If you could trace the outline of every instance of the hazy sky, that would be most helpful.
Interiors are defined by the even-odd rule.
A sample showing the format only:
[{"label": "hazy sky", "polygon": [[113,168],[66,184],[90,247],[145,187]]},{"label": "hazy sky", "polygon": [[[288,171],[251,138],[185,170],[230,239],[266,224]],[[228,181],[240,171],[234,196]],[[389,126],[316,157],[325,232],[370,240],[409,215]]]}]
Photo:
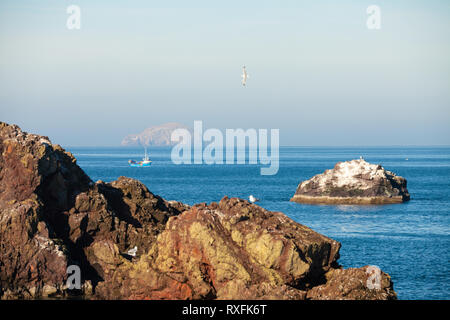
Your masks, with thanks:
[{"label": "hazy sky", "polygon": [[[450,1],[379,0],[243,1],[132,1],[56,0],[52,1],[0,0],[0,120],[20,125],[24,130],[50,136],[53,142],[67,146],[84,145],[118,145],[124,135],[139,132],[149,126],[176,121],[192,127],[194,120],[203,120],[205,128],[279,128],[281,145],[426,145],[450,144]],[[81,30],[66,29],[67,7],[73,3],[81,7]],[[381,7],[381,30],[369,30],[366,25],[368,6],[373,4]],[[249,79],[245,88],[240,84],[241,67],[247,65]]]}]

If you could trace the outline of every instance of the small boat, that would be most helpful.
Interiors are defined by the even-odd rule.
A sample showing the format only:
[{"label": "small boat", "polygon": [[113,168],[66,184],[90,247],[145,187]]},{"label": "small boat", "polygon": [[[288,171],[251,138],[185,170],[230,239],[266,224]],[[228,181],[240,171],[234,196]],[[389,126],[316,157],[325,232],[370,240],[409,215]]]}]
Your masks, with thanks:
[{"label": "small boat", "polygon": [[147,148],[145,148],[145,155],[142,161],[129,160],[128,162],[131,167],[146,167],[150,166],[152,162],[148,157],[147,152]]}]

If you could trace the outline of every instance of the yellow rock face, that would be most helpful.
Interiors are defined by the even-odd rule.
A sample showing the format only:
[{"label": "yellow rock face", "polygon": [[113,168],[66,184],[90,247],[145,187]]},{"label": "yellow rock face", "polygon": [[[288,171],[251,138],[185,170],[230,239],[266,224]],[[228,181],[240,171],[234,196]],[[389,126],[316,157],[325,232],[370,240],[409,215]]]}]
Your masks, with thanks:
[{"label": "yellow rock face", "polygon": [[[120,266],[117,274],[128,274],[133,279],[146,282],[146,286],[162,286],[146,294],[152,297],[170,296],[175,297],[189,297],[195,299],[210,297],[221,299],[257,298],[274,299],[290,298],[301,299],[305,298],[306,292],[292,287],[310,275],[312,262],[316,264],[316,271],[325,273],[337,255],[339,244],[333,240],[322,236],[309,229],[294,222],[281,214],[269,212],[257,206],[250,205],[237,199],[231,199],[211,207],[202,206],[194,207],[177,216],[170,218],[164,230],[160,233],[151,249],[136,262],[131,263],[127,262]],[[322,271],[317,265],[323,267]]]}]

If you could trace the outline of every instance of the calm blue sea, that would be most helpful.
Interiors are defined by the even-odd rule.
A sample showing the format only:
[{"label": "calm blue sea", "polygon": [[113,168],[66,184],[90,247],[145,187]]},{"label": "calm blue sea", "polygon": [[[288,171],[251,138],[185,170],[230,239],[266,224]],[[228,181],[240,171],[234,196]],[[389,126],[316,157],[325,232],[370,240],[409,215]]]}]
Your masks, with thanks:
[{"label": "calm blue sea", "polygon": [[[296,221],[342,243],[340,263],[345,267],[358,267],[366,265],[376,265],[392,276],[399,299],[450,299],[450,147],[281,147],[280,152],[280,169],[276,176],[260,176],[259,165],[174,165],[170,159],[170,148],[148,148],[153,164],[148,168],[135,168],[127,166],[127,159],[141,159],[144,153],[142,148],[67,147],[78,158],[78,163],[94,181],[99,179],[109,182],[120,176],[126,176],[138,179],[147,185],[150,190],[168,200],[178,200],[189,204],[218,201],[224,196],[247,198],[251,194],[261,199],[259,205],[270,210],[283,212]],[[362,155],[369,162],[378,163],[407,179],[412,201],[403,204],[374,206],[351,206],[305,205],[289,202],[299,182],[334,166],[336,162],[358,158]]]}]

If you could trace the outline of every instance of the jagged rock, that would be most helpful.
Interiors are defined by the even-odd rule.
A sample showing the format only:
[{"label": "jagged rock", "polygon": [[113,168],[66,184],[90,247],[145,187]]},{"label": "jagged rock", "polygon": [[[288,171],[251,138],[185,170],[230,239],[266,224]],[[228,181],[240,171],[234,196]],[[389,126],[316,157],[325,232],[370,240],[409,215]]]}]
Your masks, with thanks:
[{"label": "jagged rock", "polygon": [[66,280],[66,270],[69,260],[64,243],[59,239],[55,238],[52,228],[44,218],[46,212],[50,213],[56,207],[63,209],[67,208],[75,190],[80,190],[91,181],[75,163],[75,159],[56,145],[52,146],[47,138],[22,132],[17,126],[11,126],[0,122],[0,261],[0,288],[10,298],[27,298],[49,294],[50,288],[59,288]]},{"label": "jagged rock", "polygon": [[291,201],[302,203],[346,204],[372,204],[399,203],[410,200],[410,196],[408,192],[406,179],[384,169],[381,165],[371,164],[362,159],[336,163],[334,168],[300,183]]},{"label": "jagged rock", "polygon": [[[304,298],[306,289],[313,286],[314,282],[336,264],[340,244],[293,221],[281,213],[267,211],[244,200],[235,198],[229,199],[225,197],[218,203],[207,205],[197,205],[177,216],[171,217],[147,255],[137,264],[117,268],[117,275],[107,282],[101,284],[102,289],[98,291],[103,298],[116,299],[121,297],[158,299],[163,298],[203,299],[208,298],[231,299],[239,297],[258,298],[271,297],[280,299],[297,298]],[[137,281],[145,278],[148,287],[141,286],[137,297],[130,289],[136,287],[136,283],[130,283],[125,286],[114,279],[123,279],[125,274],[131,273],[137,277]],[[159,288],[155,283],[164,284]]]},{"label": "jagged rock", "polygon": [[[0,299],[52,297],[65,297],[76,294],[97,299],[287,299],[369,298],[384,299],[396,297],[384,275],[383,285],[378,289],[361,286],[358,281],[363,278],[363,269],[340,270],[337,262],[340,244],[336,241],[319,234],[278,212],[271,212],[241,199],[224,197],[219,203],[201,204],[191,207],[175,201],[167,201],[152,193],[139,181],[124,177],[110,183],[99,181],[95,183],[77,166],[75,158],[59,146],[51,144],[48,138],[23,132],[17,127],[0,122]],[[67,292],[67,267],[73,264],[80,266],[82,279],[81,290]]]},{"label": "jagged rock", "polygon": [[[108,255],[114,253],[119,265],[122,258],[119,253],[137,245],[144,253],[169,216],[177,214],[189,207],[177,204],[173,206],[161,198],[150,193],[144,185],[135,180],[122,177],[110,184],[100,183],[94,184],[91,180],[76,163],[76,159],[57,145],[52,145],[48,138],[24,132],[17,126],[0,123],[0,296],[24,298],[64,295],[63,289],[67,278],[66,269],[71,264],[78,264],[81,268],[84,282],[90,281],[94,289],[98,281],[104,281],[102,277],[115,267]],[[103,246],[98,244],[108,244],[112,252],[107,252]]]}]

